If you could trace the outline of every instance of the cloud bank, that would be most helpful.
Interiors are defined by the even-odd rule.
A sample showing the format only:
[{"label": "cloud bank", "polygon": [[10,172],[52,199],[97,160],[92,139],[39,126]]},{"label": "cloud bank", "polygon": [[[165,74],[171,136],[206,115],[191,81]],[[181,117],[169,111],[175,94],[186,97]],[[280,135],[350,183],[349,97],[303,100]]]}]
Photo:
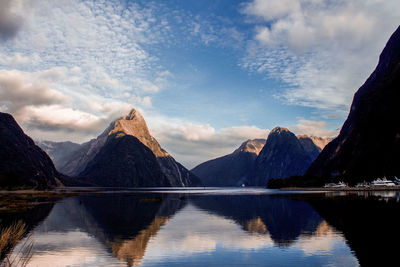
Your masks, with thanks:
[{"label": "cloud bank", "polygon": [[241,143],[249,139],[263,138],[266,139],[269,133],[269,129],[264,129],[254,126],[236,126],[223,128],[218,130],[208,124],[197,124],[179,119],[153,115],[147,120],[151,133],[159,142],[164,149],[165,149],[174,157],[185,166],[190,169],[205,161],[232,153]]}]

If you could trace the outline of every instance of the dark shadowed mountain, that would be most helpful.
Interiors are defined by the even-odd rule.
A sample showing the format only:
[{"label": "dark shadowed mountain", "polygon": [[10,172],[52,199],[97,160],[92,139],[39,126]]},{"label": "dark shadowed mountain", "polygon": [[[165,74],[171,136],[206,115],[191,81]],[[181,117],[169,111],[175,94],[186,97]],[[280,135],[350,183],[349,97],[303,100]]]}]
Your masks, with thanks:
[{"label": "dark shadowed mountain", "polygon": [[42,141],[36,141],[36,144],[49,155],[53,162],[57,170],[62,169],[68,159],[72,157],[81,147],[81,145],[79,144],[68,141],[64,142]]},{"label": "dark shadowed mountain", "polygon": [[35,145],[35,144],[31,138],[25,134],[11,115],[6,113],[0,113],[0,187],[22,187],[45,188],[53,187],[57,185],[57,179],[60,179],[60,175],[56,170],[50,158],[42,149]]},{"label": "dark shadowed mountain", "polygon": [[265,144],[255,162],[254,172],[249,182],[250,185],[265,186],[270,178],[286,178],[295,175],[303,175],[312,162],[317,156],[320,150],[320,148],[314,144],[313,140],[304,136],[298,138],[286,128],[276,127],[271,131]]},{"label": "dark shadowed mountain", "polygon": [[400,92],[400,26],[390,38],[379,58],[379,62],[375,70],[355,94],[349,115],[342,128],[338,137],[328,144],[306,172],[306,177],[321,177],[320,181],[321,185],[328,180],[343,180],[352,184],[364,180],[368,181],[377,177],[388,176],[400,176],[400,118],[399,114]]},{"label": "dark shadowed mountain", "polygon": [[194,174],[200,178],[205,186],[239,186],[244,183],[247,183],[248,177],[253,171],[254,163],[258,155],[265,143],[266,139],[255,139],[253,140],[248,140],[245,142],[231,154],[205,162],[197,166],[191,170]]},{"label": "dark shadowed mountain", "polygon": [[99,186],[114,187],[112,186],[125,187],[143,187],[166,186],[171,186],[169,181],[162,171],[153,152],[139,141],[136,137],[122,133],[114,133],[108,137],[106,142],[101,148],[94,158],[88,164],[85,169],[80,175],[83,181]]},{"label": "dark shadowed mountain", "polygon": [[[100,135],[95,139],[81,145],[80,149],[67,159],[65,164],[60,168],[60,172],[73,176],[89,175],[87,168],[106,144],[110,136],[116,133],[134,137],[154,154],[160,168],[163,173],[167,178],[170,186],[196,186],[201,185],[201,181],[193,174],[180,164],[161,147],[155,138],[151,136],[144,119],[140,113],[133,108],[128,115],[117,120],[111,123],[109,127]],[[137,147],[138,145],[132,143],[135,141],[127,141],[125,137],[123,142],[127,142],[131,145]],[[159,186],[165,185],[164,180],[160,180]],[[128,154],[124,154],[122,157],[126,160]],[[106,157],[100,161],[108,162]],[[99,157],[95,160],[99,163]],[[121,171],[116,168],[116,172]],[[147,155],[143,158],[148,158]],[[104,154],[103,156],[108,156]]]}]

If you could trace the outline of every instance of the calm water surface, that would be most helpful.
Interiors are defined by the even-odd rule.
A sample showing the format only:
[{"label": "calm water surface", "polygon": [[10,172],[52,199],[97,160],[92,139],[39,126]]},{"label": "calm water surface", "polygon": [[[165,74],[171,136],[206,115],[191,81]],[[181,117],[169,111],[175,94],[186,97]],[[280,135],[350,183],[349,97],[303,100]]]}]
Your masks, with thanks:
[{"label": "calm water surface", "polygon": [[[397,258],[397,249],[391,245],[391,241],[399,241],[398,215],[400,211],[399,194],[394,192],[352,193],[284,193],[262,189],[208,189],[186,191],[174,190],[151,192],[110,192],[100,195],[89,195],[64,198],[56,202],[43,203],[29,210],[15,213],[0,212],[1,228],[19,219],[27,223],[33,243],[32,258],[27,266],[251,266],[382,266]],[[23,239],[16,249],[23,244]]]}]

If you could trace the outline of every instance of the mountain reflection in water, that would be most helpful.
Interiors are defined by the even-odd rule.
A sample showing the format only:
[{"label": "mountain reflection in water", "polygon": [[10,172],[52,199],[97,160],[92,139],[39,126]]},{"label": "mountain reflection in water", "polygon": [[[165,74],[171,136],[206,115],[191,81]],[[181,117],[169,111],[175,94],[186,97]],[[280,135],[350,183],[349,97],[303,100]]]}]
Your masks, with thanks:
[{"label": "mountain reflection in water", "polygon": [[[361,195],[336,196],[320,194],[274,194],[248,194],[228,195],[225,190],[224,195],[212,194],[189,194],[121,193],[81,196],[66,198],[53,205],[36,206],[34,212],[16,213],[0,213],[2,228],[14,220],[21,219],[28,224],[34,243],[32,259],[28,266],[193,266],[206,265],[217,266],[234,264],[240,266],[283,266],[342,266],[375,265],[382,256],[382,262],[393,259],[395,255],[386,255],[385,250],[388,246],[386,226],[392,227],[398,222],[393,214],[399,211],[399,203],[393,198]],[[399,235],[394,233],[395,238]]]}]

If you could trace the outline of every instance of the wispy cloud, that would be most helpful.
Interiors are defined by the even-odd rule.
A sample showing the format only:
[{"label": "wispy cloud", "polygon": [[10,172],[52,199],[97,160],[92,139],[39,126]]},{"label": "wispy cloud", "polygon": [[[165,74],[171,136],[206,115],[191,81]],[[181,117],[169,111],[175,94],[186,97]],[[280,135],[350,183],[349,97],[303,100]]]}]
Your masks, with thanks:
[{"label": "wispy cloud", "polygon": [[397,1],[363,1],[359,0],[343,1],[295,0],[288,1],[276,0],[265,1],[254,0],[243,6],[242,12],[248,16],[249,23],[253,24],[254,33],[253,40],[249,42],[247,50],[249,54],[243,59],[242,66],[252,71],[264,73],[270,77],[283,81],[286,85],[282,91],[275,95],[286,103],[316,108],[331,113],[339,113],[342,117],[346,113],[351,102],[353,93],[361,86],[376,65],[379,54],[390,35],[397,27],[400,14]]},{"label": "wispy cloud", "polygon": [[[170,76],[168,70],[159,64],[157,57],[148,51],[153,45],[163,41],[164,37],[169,31],[168,24],[151,4],[140,4],[114,1],[39,1],[29,2],[4,0],[0,13],[0,33],[8,38],[1,43],[0,64],[0,104],[3,111],[13,112],[30,130],[40,134],[40,130],[51,129],[59,133],[64,129],[82,131],[81,137],[77,141],[81,141],[108,124],[114,118],[124,113],[132,106],[152,107],[151,97],[161,90]],[[87,128],[83,126],[83,119],[88,119]],[[14,24],[18,26],[11,33],[11,28]]]}]

